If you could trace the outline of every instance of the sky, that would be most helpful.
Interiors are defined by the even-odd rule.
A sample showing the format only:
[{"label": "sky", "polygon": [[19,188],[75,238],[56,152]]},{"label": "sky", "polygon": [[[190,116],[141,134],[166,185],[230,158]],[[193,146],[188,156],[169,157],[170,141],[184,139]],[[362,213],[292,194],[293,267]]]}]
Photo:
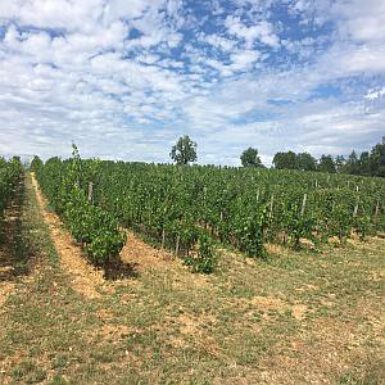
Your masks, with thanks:
[{"label": "sky", "polygon": [[250,146],[257,148],[265,164],[270,164],[275,152],[282,151],[309,152],[318,157],[322,154],[348,154],[354,149],[361,151],[369,149],[385,135],[385,0],[66,0],[0,0],[0,154],[38,155],[45,159],[52,156],[70,156],[72,141],[77,144],[82,156],[133,161],[168,162],[171,147],[180,135],[188,135],[197,142],[199,163],[238,165],[241,152]]}]

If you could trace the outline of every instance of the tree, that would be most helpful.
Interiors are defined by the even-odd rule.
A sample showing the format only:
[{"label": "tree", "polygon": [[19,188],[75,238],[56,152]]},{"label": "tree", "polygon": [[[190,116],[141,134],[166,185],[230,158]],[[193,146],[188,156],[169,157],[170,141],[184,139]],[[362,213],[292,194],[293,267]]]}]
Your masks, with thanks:
[{"label": "tree", "polygon": [[349,174],[355,174],[355,175],[359,174],[359,162],[358,158],[357,153],[353,150],[351,154],[349,156],[346,162],[345,168],[345,172]]},{"label": "tree", "polygon": [[371,175],[376,176],[385,177],[385,137],[382,138],[382,143],[378,143],[377,145],[373,147],[370,156],[370,165]]},{"label": "tree", "polygon": [[370,156],[368,151],[365,151],[361,153],[359,160],[359,174],[369,176],[370,174]]},{"label": "tree", "polygon": [[336,167],[332,156],[330,155],[322,155],[319,162],[318,169],[319,171],[323,172],[332,173],[336,173]]},{"label": "tree", "polygon": [[279,152],[275,155],[273,159],[273,163],[276,169],[297,169],[298,167],[297,161],[297,157],[295,153],[291,151],[287,151],[289,152]]},{"label": "tree", "polygon": [[259,156],[258,155],[258,150],[251,147],[250,147],[244,151],[241,155],[240,159],[243,167],[263,167],[263,165]]},{"label": "tree", "polygon": [[317,166],[316,159],[308,153],[304,152],[305,153],[301,153],[297,154],[297,164],[299,169],[303,171],[315,171]]},{"label": "tree", "polygon": [[339,173],[341,173],[345,171],[345,167],[346,163],[345,157],[342,155],[337,155],[335,161],[336,171]]},{"label": "tree", "polygon": [[170,154],[171,159],[179,165],[186,165],[190,162],[193,162],[197,160],[197,154],[196,152],[197,144],[190,139],[186,134],[185,136],[179,138],[176,144],[172,148]]},{"label": "tree", "polygon": [[35,155],[32,160],[31,162],[30,169],[35,172],[36,172],[43,166],[43,162],[42,161],[39,157]]}]

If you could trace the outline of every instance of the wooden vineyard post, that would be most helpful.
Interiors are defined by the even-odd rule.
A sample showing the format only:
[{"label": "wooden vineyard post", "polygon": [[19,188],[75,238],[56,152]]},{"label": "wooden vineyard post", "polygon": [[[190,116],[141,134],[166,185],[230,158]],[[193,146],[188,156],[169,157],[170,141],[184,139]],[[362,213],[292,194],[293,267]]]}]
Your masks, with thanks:
[{"label": "wooden vineyard post", "polygon": [[89,182],[88,187],[88,202],[92,203],[93,197],[93,182]]},{"label": "wooden vineyard post", "polygon": [[357,201],[355,206],[354,209],[353,213],[353,217],[354,219],[357,215],[358,211],[358,201]]},{"label": "wooden vineyard post", "polygon": [[165,229],[162,229],[162,241],[161,248],[164,249],[165,245],[165,238],[166,234],[165,233]]},{"label": "wooden vineyard post", "polygon": [[378,224],[377,223],[378,221],[378,217],[380,208],[379,200],[377,200],[375,208],[374,219],[374,223]]},{"label": "wooden vineyard post", "polygon": [[180,240],[180,237],[178,234],[176,241],[176,246],[175,253],[177,257],[179,253]]},{"label": "wooden vineyard post", "polygon": [[258,188],[257,192],[256,201],[259,202],[259,199],[260,191]]},{"label": "wooden vineyard post", "polygon": [[[268,217],[271,222],[273,215],[273,214],[274,194],[273,193],[270,200]],[[263,238],[270,238],[272,231],[271,226],[265,226],[263,230],[263,235],[262,233]]]},{"label": "wooden vineyard post", "polygon": [[273,210],[274,198],[274,194],[272,194],[270,204],[270,209],[269,216],[270,220],[272,218]]},{"label": "wooden vineyard post", "polygon": [[304,215],[306,205],[307,199],[307,195],[305,192],[303,199],[301,210],[301,217],[305,216]]},{"label": "wooden vineyard post", "polygon": [[[357,194],[357,199],[354,209],[353,214],[353,218],[355,218],[357,216],[358,212],[358,205],[359,201],[358,203],[359,198]],[[356,191],[358,195],[359,189],[358,185],[357,184],[356,187]]]},{"label": "wooden vineyard post", "polygon": [[203,206],[206,207],[206,197],[207,189],[206,185],[203,189]]}]

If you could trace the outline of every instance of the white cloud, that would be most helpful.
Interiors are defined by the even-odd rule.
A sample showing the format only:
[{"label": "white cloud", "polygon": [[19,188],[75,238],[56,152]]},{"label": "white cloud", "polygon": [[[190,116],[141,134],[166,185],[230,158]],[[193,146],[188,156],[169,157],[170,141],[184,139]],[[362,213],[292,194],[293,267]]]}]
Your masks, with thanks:
[{"label": "white cloud", "polygon": [[367,0],[364,5],[361,0],[351,0],[350,2],[342,4],[343,3],[335,3],[331,9],[333,14],[339,21],[339,29],[341,34],[360,42],[383,42],[385,34],[385,0]]},{"label": "white cloud", "polygon": [[367,93],[364,97],[369,100],[375,100],[381,98],[385,96],[385,87],[382,87],[382,88],[370,90]]},{"label": "white cloud", "polygon": [[225,38],[221,36],[214,34],[213,35],[203,36],[202,40],[211,45],[217,48],[226,52],[231,52],[234,48],[237,42],[233,40]]},{"label": "white cloud", "polygon": [[[275,152],[283,149],[312,150],[317,156],[323,152],[345,153],[352,148],[363,149],[383,135],[385,67],[384,1],[367,0],[364,8],[358,0],[345,1],[343,7],[328,0],[313,1],[303,0],[290,2],[290,12],[301,17],[300,36],[290,36],[283,20],[276,20],[269,7],[274,1],[230,0],[238,9],[227,13],[225,1],[208,3],[216,11],[203,17],[194,16],[183,1],[147,0],[124,1],[120,0],[15,0],[0,2],[0,142],[0,153],[38,153],[42,155],[68,154],[71,141],[76,140],[85,155],[165,161],[171,144],[179,134],[189,133],[198,142],[202,161],[238,164],[239,152],[249,144],[259,148],[264,160],[269,161]],[[341,89],[341,95],[314,93],[316,89],[329,84]],[[316,34],[313,30],[325,25],[329,26]],[[288,36],[281,40],[284,30]],[[314,32],[306,36],[308,28]]]},{"label": "white cloud", "polygon": [[104,9],[103,4],[103,0],[85,0],[74,2],[66,0],[54,0],[50,1],[32,0],[15,0],[7,2],[0,3],[0,18],[10,19],[23,25],[32,25],[39,28],[54,28],[63,29],[71,31],[90,31],[94,29],[96,20],[100,17]]},{"label": "white cloud", "polygon": [[252,47],[254,42],[257,40],[262,43],[275,48],[279,46],[279,39],[275,33],[272,24],[266,21],[261,21],[256,24],[249,27],[243,23],[239,17],[229,16],[226,19],[225,24],[228,30],[231,35],[235,35],[239,37],[244,39],[248,48]]},{"label": "white cloud", "polygon": [[242,51],[239,51],[230,55],[232,63],[231,68],[233,71],[249,69],[261,56],[258,51],[250,50],[246,50]]}]

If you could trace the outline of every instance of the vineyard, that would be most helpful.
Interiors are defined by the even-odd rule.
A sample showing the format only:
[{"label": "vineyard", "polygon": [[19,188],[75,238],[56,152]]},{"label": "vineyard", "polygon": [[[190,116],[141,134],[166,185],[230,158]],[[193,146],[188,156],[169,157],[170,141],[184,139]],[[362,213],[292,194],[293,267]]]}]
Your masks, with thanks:
[{"label": "vineyard", "polygon": [[130,228],[152,244],[171,250],[195,271],[210,273],[215,267],[217,246],[233,248],[252,258],[266,256],[265,243],[272,243],[295,249],[301,248],[306,240],[315,249],[335,237],[342,244],[351,236],[365,237],[385,230],[385,181],[381,179],[307,172],[233,168],[208,166],[178,167],[166,165],[90,160],[82,160],[75,147],[73,158],[64,161],[57,158],[50,159],[44,164],[36,158],[32,165],[40,184],[52,207],[64,220],[76,240],[83,244],[91,260],[97,264],[101,264],[118,255],[126,239],[120,228]]},{"label": "vineyard", "polygon": [[[12,197],[15,189],[16,184],[19,180],[22,174],[22,166],[20,162],[17,158],[7,161],[0,157],[0,233],[2,230],[2,224],[4,211],[9,201]],[[0,240],[1,243],[1,237]]]},{"label": "vineyard", "polygon": [[37,156],[25,172],[17,158],[0,163],[2,226],[3,239],[0,245],[0,384],[83,384],[180,384],[184,385],[283,384],[307,385],[382,384],[385,377],[384,354],[385,291],[384,248],[385,241],[384,180],[328,174],[251,168],[224,168],[209,166],[177,166],[82,159],[75,147],[71,159],[52,158],[43,163]]}]

